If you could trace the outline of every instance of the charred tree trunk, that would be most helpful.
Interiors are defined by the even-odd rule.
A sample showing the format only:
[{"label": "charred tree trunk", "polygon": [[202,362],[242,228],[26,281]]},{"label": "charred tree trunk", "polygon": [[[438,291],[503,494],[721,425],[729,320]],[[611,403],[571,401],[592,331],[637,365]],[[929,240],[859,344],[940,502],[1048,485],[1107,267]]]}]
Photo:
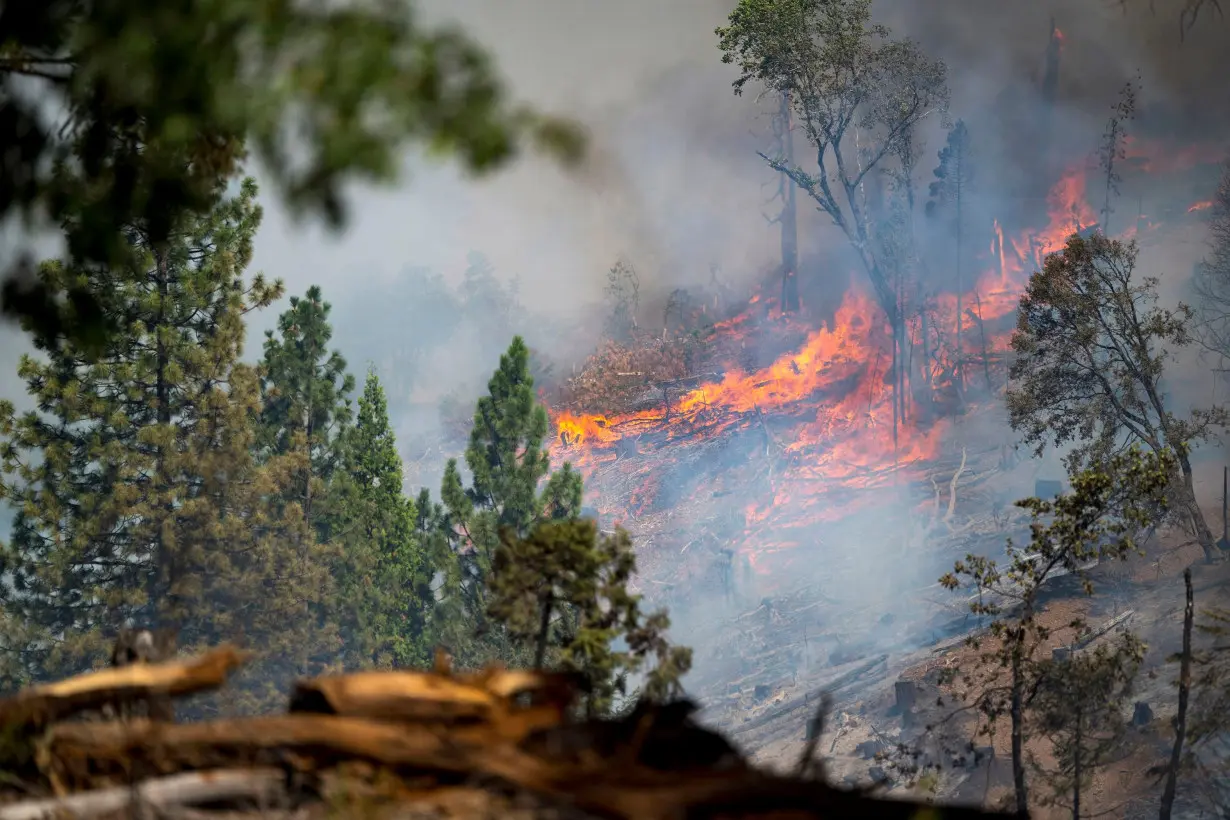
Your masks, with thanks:
[{"label": "charred tree trunk", "polygon": [[[779,191],[784,204],[778,219],[780,228],[782,279],[781,307],[784,312],[798,311],[801,306],[797,273],[798,261],[796,184],[785,174],[781,174]],[[782,94],[779,111],[775,121],[775,130],[783,159],[787,167],[794,167],[794,160],[791,102],[788,94]]]},{"label": "charred tree trunk", "polygon": [[542,608],[539,629],[536,640],[534,668],[540,670],[544,667],[552,614],[554,606],[554,595],[550,591],[541,604]]},{"label": "charred tree trunk", "polygon": [[1192,656],[1191,639],[1194,617],[1194,601],[1191,571],[1189,567],[1184,573],[1185,593],[1185,604],[1178,698],[1178,710],[1174,720],[1175,738],[1161,801],[1159,816],[1161,820],[1170,820],[1176,795],[1177,775],[1182,759],[1183,746],[1185,740],[1187,712],[1190,689]]},{"label": "charred tree trunk", "polygon": [[1082,768],[1081,745],[1083,741],[1082,731],[1083,727],[1083,718],[1081,706],[1077,703],[1074,728],[1073,771],[1073,792],[1072,815],[1073,820],[1079,820],[1081,807],[1081,786]]},{"label": "charred tree trunk", "polygon": [[[1018,644],[1012,656],[1011,671],[1010,706],[1012,769],[1016,810],[1021,817],[1028,817],[1028,799],[1023,747],[1024,671],[1024,620],[1016,627],[1021,632],[1016,637]],[[1025,619],[1032,617],[1032,604],[1027,601]]]}]

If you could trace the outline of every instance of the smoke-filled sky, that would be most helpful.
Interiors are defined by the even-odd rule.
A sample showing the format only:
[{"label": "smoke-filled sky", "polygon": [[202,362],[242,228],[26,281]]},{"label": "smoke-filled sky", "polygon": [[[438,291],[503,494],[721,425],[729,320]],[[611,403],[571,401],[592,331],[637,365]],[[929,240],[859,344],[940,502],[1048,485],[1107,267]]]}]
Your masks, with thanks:
[{"label": "smoke-filled sky", "polygon": [[[773,261],[778,238],[762,216],[771,178],[753,151],[766,145],[767,123],[749,98],[735,98],[730,91],[733,69],[722,65],[713,32],[734,4],[729,0],[517,0],[420,0],[429,19],[458,21],[492,50],[516,97],[579,119],[593,131],[593,155],[586,169],[571,178],[540,160],[527,160],[487,181],[467,180],[448,165],[431,166],[409,157],[407,177],[391,190],[355,189],[350,230],[336,238],[315,227],[291,223],[275,201],[265,197],[266,220],[257,240],[256,268],[285,280],[292,294],[318,283],[335,305],[338,324],[362,324],[364,302],[378,303],[383,288],[411,267],[430,267],[450,281],[458,281],[470,250],[484,251],[502,276],[518,276],[522,301],[550,317],[571,318],[601,297],[605,269],[621,254],[635,261],[648,285],[707,279],[714,263],[731,279],[746,278]],[[1230,28],[1218,21],[1207,23],[1180,46],[1175,12],[1162,0],[1152,17],[1144,0],[1125,14],[1111,0],[993,3],[976,0],[878,0],[876,10],[898,33],[913,35],[949,65],[956,113],[982,108],[1015,83],[1028,83],[1040,72],[1051,15],[1067,36],[1060,84],[1065,124],[1093,143],[1120,86],[1139,69],[1144,83],[1143,109],[1165,110],[1142,120],[1141,129],[1223,129],[1230,106],[1221,66]],[[20,394],[10,375],[18,346],[7,327],[0,337],[3,394]],[[818,218],[804,222],[804,244],[813,248],[842,243]],[[367,331],[397,341],[421,331],[405,322],[382,318]],[[495,365],[484,360],[450,362],[447,371],[471,378]],[[938,145],[928,145],[920,168],[929,172]],[[258,329],[273,325],[274,311],[256,319]],[[260,334],[250,336],[249,354],[256,354]]]}]

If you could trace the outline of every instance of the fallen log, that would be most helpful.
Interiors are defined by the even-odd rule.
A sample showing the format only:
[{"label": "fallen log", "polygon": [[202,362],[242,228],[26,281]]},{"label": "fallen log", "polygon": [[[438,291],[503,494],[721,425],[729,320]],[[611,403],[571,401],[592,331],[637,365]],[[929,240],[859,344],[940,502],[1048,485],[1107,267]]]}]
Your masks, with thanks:
[{"label": "fallen log", "polygon": [[193,769],[277,765],[288,753],[319,768],[329,768],[343,761],[360,761],[416,774],[501,777],[531,788],[545,788],[552,780],[543,765],[521,753],[514,745],[500,741],[487,726],[446,730],[438,726],[401,723],[387,724],[359,718],[299,714],[183,724],[165,724],[143,720],[129,722],[60,724],[50,730],[42,754],[44,768],[58,792],[73,785],[92,784],[97,777],[122,781],[129,771],[166,775]]},{"label": "fallen log", "polygon": [[231,673],[248,658],[249,654],[227,645],[195,658],[152,664],[136,664],[87,673],[54,683],[32,687],[0,701],[0,726],[16,727],[45,725],[82,711],[100,709],[106,705],[148,697],[155,694],[175,697],[216,689],[224,684]]},{"label": "fallen log", "polygon": [[204,803],[245,802],[263,808],[275,803],[281,794],[285,773],[276,769],[240,769],[191,772],[145,781],[139,784],[79,793],[55,798],[24,801],[0,806],[0,820],[46,820],[69,817],[79,820],[111,816],[143,806],[153,809],[160,814]]},{"label": "fallen log", "polygon": [[1124,623],[1134,615],[1134,610],[1127,610],[1119,615],[1092,629],[1087,629],[1078,634],[1074,641],[1066,646],[1054,648],[1051,653],[1054,660],[1063,660],[1087,647],[1096,640]]},{"label": "fallen log", "polygon": [[[808,692],[789,701],[759,716],[741,724],[731,730],[733,734],[740,734],[763,726],[787,714],[812,703],[817,699],[815,694]],[[887,661],[888,655],[882,655],[858,665],[853,668],[813,688],[827,694],[831,694],[850,684]]]}]

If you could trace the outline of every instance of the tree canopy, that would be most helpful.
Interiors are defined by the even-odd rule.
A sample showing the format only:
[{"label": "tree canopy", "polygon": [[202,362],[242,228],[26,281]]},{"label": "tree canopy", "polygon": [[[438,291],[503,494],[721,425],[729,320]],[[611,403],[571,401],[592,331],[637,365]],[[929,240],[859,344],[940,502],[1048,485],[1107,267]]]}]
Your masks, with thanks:
[{"label": "tree canopy", "polygon": [[[0,139],[8,148],[0,185],[0,218],[21,215],[31,229],[64,226],[69,258],[80,264],[112,264],[128,250],[120,238],[126,225],[143,222],[154,247],[166,243],[185,213],[207,213],[251,149],[267,172],[275,191],[298,213],[317,213],[339,226],[346,215],[340,187],[351,179],[385,181],[395,177],[405,145],[423,145],[433,153],[457,156],[470,171],[486,172],[508,162],[527,141],[567,161],[579,158],[583,140],[575,126],[511,103],[485,51],[458,29],[425,27],[411,2],[356,0],[325,4],[284,3],[277,0],[184,0],[152,7],[132,0],[51,0],[41,3],[8,3],[0,14]],[[95,293],[74,283],[49,283],[24,259],[6,276],[1,306],[46,341],[68,334],[97,348],[108,329]]]}]

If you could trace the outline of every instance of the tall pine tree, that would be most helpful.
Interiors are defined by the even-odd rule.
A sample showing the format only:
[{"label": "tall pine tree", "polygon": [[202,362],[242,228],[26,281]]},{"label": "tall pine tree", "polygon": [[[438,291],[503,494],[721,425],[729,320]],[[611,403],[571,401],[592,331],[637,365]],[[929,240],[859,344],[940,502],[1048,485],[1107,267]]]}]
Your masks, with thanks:
[{"label": "tall pine tree", "polygon": [[965,286],[962,267],[964,250],[963,236],[967,210],[975,175],[969,131],[962,120],[958,120],[948,134],[946,145],[938,152],[939,164],[933,172],[936,179],[929,185],[930,198],[926,206],[927,215],[944,219],[951,231],[956,282],[955,365],[955,378],[960,400],[964,405],[963,340],[963,298]]},{"label": "tall pine tree", "polygon": [[335,609],[341,627],[347,665],[352,667],[423,666],[431,659],[426,619],[434,602],[431,565],[424,559],[416,529],[418,515],[413,501],[403,495],[403,468],[389,420],[386,396],[375,370],[369,370],[358,406],[357,421],[346,437],[342,474],[334,480],[333,489],[337,539],[340,553],[337,571],[338,594]]},{"label": "tall pine tree", "polygon": [[265,661],[250,677],[249,694],[306,671],[307,657],[325,650],[303,615],[328,591],[329,579],[298,507],[271,506],[267,499],[283,490],[280,477],[299,469],[292,454],[259,466],[252,457],[260,392],[254,371],[241,364],[245,312],[271,303],[281,291],[258,276],[246,286],[243,277],[260,217],[255,183],[248,179],[235,198],[224,200],[211,214],[179,224],[170,241],[155,245],[141,224],[128,227],[126,239],[136,251],[118,267],[43,264],[40,275],[49,288],[83,287],[97,296],[117,331],[97,356],[75,345],[43,346],[39,357],[24,357],[19,370],[39,409],[16,417],[10,404],[0,414],[3,495],[17,510],[11,539],[0,547],[0,570],[9,580],[1,590],[4,683],[13,684],[76,672],[104,659],[110,632],[130,621],[177,629],[182,646],[238,639],[265,653]]},{"label": "tall pine tree", "polygon": [[307,458],[304,469],[295,477],[292,495],[322,540],[330,540],[330,514],[322,498],[343,457],[343,442],[352,414],[348,396],[355,390],[354,377],[347,373],[345,360],[338,351],[329,349],[333,331],[329,321],[330,305],[324,301],[319,287],[311,286],[303,298],[291,297],[289,309],[279,316],[277,331],[267,331],[264,347],[262,391],[264,402],[261,418],[263,452],[269,455],[286,455],[300,448],[306,448]]},{"label": "tall pine tree", "polygon": [[[576,517],[581,507],[581,477],[567,465],[552,474],[545,442],[549,424],[545,408],[537,402],[529,369],[529,350],[520,337],[515,337],[489,382],[487,395],[479,399],[465,459],[471,479],[470,487],[464,486],[456,459],[447,464],[442,486],[443,524],[450,542],[452,561],[444,580],[444,600],[437,610],[442,635],[462,663],[481,663],[498,656],[505,660],[528,661],[528,657],[511,657],[506,634],[488,622],[486,585],[503,530],[524,538],[536,523],[546,518]],[[476,643],[468,639],[474,634],[481,636]]]}]

